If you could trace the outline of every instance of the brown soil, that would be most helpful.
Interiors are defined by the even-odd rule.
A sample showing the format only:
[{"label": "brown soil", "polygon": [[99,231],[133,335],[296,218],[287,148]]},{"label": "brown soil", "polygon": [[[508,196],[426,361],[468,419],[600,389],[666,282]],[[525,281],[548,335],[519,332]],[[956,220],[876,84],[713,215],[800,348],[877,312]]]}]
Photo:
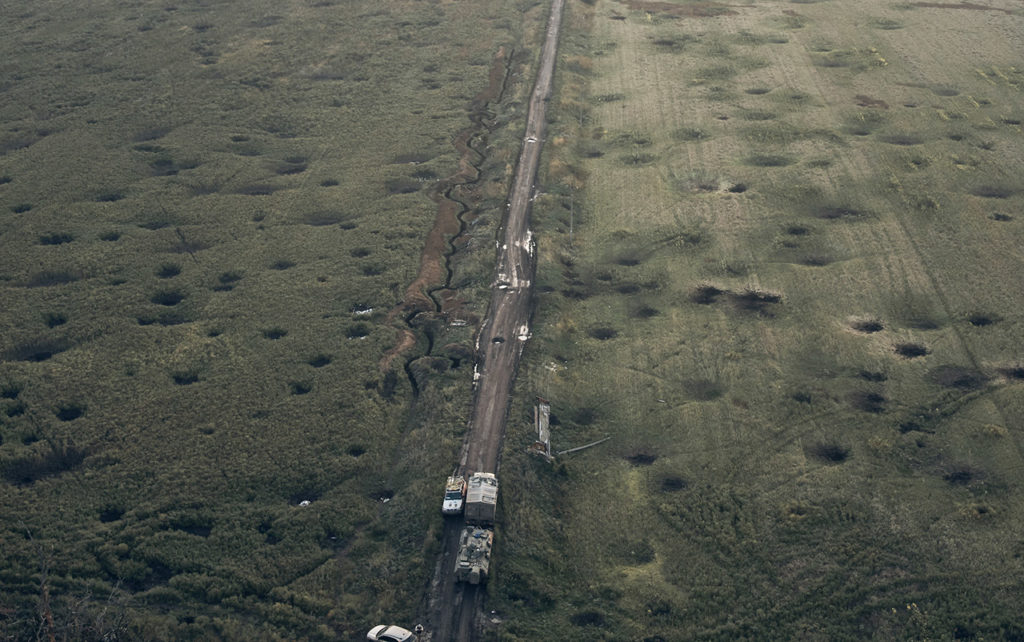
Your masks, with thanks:
[{"label": "brown soil", "polygon": [[399,329],[399,339],[395,346],[386,352],[380,361],[380,368],[381,372],[386,372],[390,367],[392,360],[396,357],[414,346],[416,342],[415,334],[410,329]]},{"label": "brown soil", "polygon": [[[430,290],[444,284],[447,272],[446,255],[449,240],[460,232],[461,226],[459,218],[464,206],[447,195],[453,190],[459,189],[461,198],[473,198],[463,187],[478,180],[479,172],[473,163],[479,154],[470,146],[471,139],[479,133],[480,123],[474,119],[473,124],[459,132],[453,141],[453,145],[460,154],[458,171],[438,182],[429,195],[437,204],[437,212],[433,226],[427,235],[421,255],[418,275],[407,287],[403,300],[390,311],[386,320],[392,323],[398,315],[407,319],[412,313],[435,311],[439,306],[442,313],[458,319],[462,301],[452,289],[440,292],[440,303],[436,303],[429,294]],[[473,115],[481,112],[487,104],[499,98],[505,82],[508,52],[505,47],[500,47],[494,58],[490,71],[488,86],[471,100],[470,111]],[[408,329],[401,329],[399,342],[385,354],[380,363],[382,371],[386,370],[394,359],[415,344],[415,337]]]}]

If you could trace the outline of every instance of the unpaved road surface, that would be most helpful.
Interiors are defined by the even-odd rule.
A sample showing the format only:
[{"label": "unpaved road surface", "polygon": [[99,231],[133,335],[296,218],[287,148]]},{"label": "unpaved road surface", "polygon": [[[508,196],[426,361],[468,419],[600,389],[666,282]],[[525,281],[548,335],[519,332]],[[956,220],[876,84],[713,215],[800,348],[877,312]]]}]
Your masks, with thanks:
[{"label": "unpaved road surface", "polygon": [[[498,254],[496,275],[488,314],[479,331],[474,379],[475,395],[470,427],[460,467],[462,473],[497,472],[498,459],[504,432],[510,394],[523,348],[528,337],[535,255],[535,246],[528,226],[530,209],[546,124],[546,110],[551,91],[564,0],[553,0],[535,85],[531,96],[523,145],[508,201],[508,213]],[[475,587],[455,583],[452,572],[457,552],[458,536],[463,524],[461,519],[449,518],[446,524],[443,551],[432,589],[429,635],[436,642],[451,640],[463,641],[476,639],[476,622],[484,592]]]}]

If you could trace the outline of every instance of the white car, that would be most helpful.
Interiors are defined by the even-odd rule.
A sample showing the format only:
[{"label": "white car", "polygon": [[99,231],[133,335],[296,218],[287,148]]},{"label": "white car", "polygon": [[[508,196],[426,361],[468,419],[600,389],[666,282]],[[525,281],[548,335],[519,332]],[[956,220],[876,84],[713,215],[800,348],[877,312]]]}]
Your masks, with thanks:
[{"label": "white car", "polygon": [[378,625],[369,631],[366,636],[367,640],[383,642],[416,642],[417,638],[414,633],[404,628],[393,625]]},{"label": "white car", "polygon": [[445,515],[457,515],[462,513],[466,489],[466,483],[464,477],[452,475],[447,479],[445,492],[442,507],[442,513]]}]

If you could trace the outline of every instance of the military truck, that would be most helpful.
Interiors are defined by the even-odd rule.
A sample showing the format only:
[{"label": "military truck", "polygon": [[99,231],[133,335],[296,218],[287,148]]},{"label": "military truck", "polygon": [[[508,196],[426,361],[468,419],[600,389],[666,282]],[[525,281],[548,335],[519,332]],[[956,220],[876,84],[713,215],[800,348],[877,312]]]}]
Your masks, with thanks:
[{"label": "military truck", "polygon": [[464,477],[452,475],[447,479],[442,507],[442,513],[445,515],[457,515],[462,512],[466,493],[466,482]]},{"label": "military truck", "polygon": [[486,582],[488,575],[490,558],[493,542],[493,533],[492,529],[473,526],[468,526],[463,531],[460,537],[460,544],[455,566],[455,582],[465,582],[475,585]]},{"label": "military truck", "polygon": [[494,473],[475,473],[469,478],[465,504],[465,520],[467,524],[486,526],[493,524],[495,518],[498,483]]}]

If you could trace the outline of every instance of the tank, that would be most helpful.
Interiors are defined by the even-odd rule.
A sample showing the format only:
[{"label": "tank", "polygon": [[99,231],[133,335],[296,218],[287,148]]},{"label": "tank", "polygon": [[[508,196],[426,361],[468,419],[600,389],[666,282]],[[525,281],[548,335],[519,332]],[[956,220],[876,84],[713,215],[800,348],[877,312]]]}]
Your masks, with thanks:
[{"label": "tank", "polygon": [[486,582],[489,570],[489,564],[493,541],[493,533],[491,529],[469,526],[464,529],[460,537],[460,545],[455,567],[455,578],[457,582],[465,582],[476,585]]},{"label": "tank", "polygon": [[498,483],[494,473],[475,473],[469,478],[465,504],[465,519],[467,523],[484,526],[493,524],[495,518]]}]

